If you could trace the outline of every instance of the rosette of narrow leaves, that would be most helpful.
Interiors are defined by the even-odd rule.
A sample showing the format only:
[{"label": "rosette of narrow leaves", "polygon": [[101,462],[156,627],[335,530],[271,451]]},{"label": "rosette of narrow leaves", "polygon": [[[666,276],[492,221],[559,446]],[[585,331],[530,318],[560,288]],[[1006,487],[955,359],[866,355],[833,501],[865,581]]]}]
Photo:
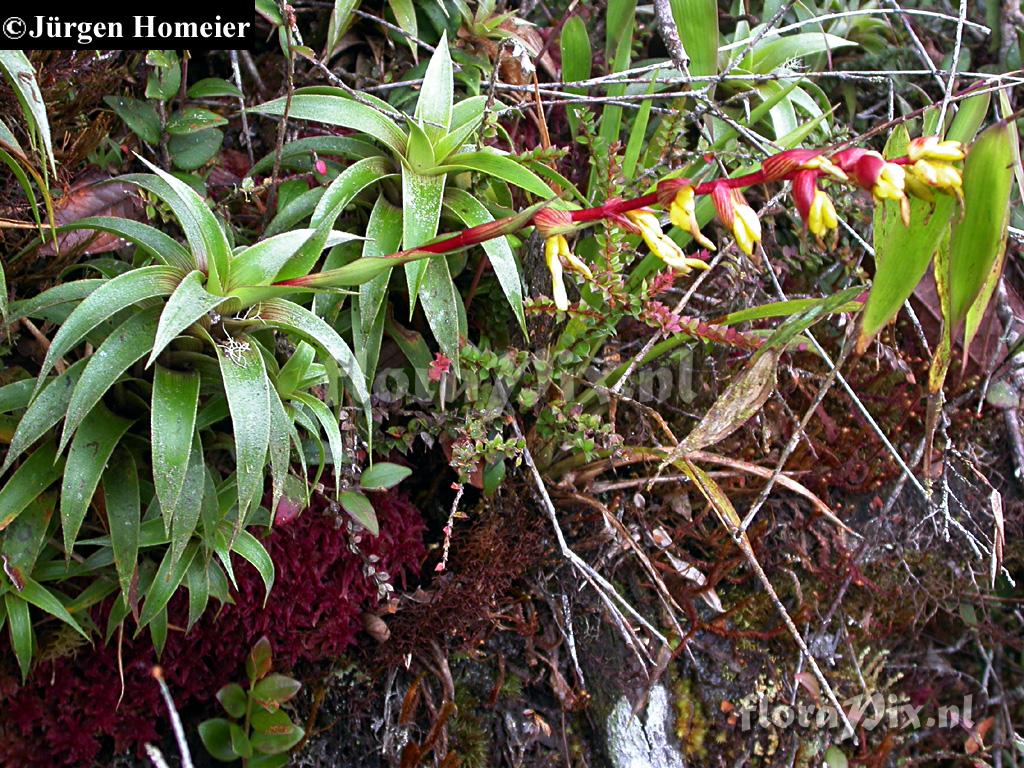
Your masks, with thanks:
[{"label": "rosette of narrow leaves", "polygon": [[[355,98],[338,88],[316,87],[298,89],[290,100],[289,118],[307,120],[354,129],[382,147],[371,159],[382,166],[371,183],[392,186],[390,199],[402,199],[402,207],[388,213],[388,227],[401,232],[400,247],[407,251],[426,245],[436,237],[443,217],[451,220],[458,229],[487,223],[494,219],[492,207],[450,183],[451,175],[466,172],[482,175],[502,190],[502,199],[510,199],[509,184],[544,199],[555,196],[550,188],[536,173],[518,160],[493,148],[474,146],[483,119],[488,97],[477,96],[454,102],[453,67],[446,36],[442,37],[427,67],[413,115],[397,112],[390,104],[362,92]],[[457,363],[460,335],[465,335],[465,310],[454,284],[448,260],[443,257],[405,265],[405,273],[411,313],[421,301],[428,321],[443,354]],[[521,326],[525,329],[522,290],[514,257],[506,239],[498,238],[483,246],[502,289]],[[365,292],[353,308],[352,325],[372,339],[373,329],[383,323],[388,272],[375,281],[371,296]],[[299,215],[312,213],[314,224],[338,182],[337,178],[324,192],[313,191]],[[252,108],[253,113],[283,115],[288,100],[280,98]],[[365,154],[368,144],[362,141],[348,149]],[[315,145],[308,143],[302,147],[308,155]],[[320,193],[319,203],[311,202]]]},{"label": "rosette of narrow leaves", "polygon": [[[289,474],[294,454],[304,470],[311,444],[320,471],[332,463],[335,487],[341,486],[340,410],[348,399],[367,417],[370,403],[365,377],[347,341],[303,303],[316,288],[288,282],[309,276],[323,249],[357,239],[331,229],[338,213],[325,212],[314,227],[285,232],[234,250],[214,213],[190,187],[151,165],[153,173],[120,177],[159,198],[173,213],[185,234],[185,245],[147,224],[110,217],[88,218],[60,230],[91,229],[117,234],[138,247],[137,265],[113,270],[114,277],[66,283],[10,306],[10,316],[49,319],[57,329],[35,380],[19,380],[0,389],[0,410],[16,423],[0,472],[0,548],[5,567],[0,580],[0,601],[23,672],[28,670],[32,654],[30,605],[84,631],[85,609],[117,591],[107,636],[131,613],[139,631],[148,626],[158,651],[167,635],[167,604],[181,585],[189,591],[189,626],[197,620],[213,597],[225,602],[234,579],[230,556],[235,552],[258,568],[269,593],[275,572],[266,550],[250,529],[269,526],[278,501],[288,488],[305,498],[305,474]],[[385,259],[364,258],[331,271],[329,286],[357,286],[385,270],[428,254]],[[80,577],[93,580],[83,593],[72,599],[56,584]],[[324,383],[335,396],[329,404],[312,393]],[[294,353],[279,364],[279,342],[294,345]],[[375,531],[375,522],[359,507],[358,522]],[[260,506],[270,476],[270,511]],[[47,493],[60,479],[59,498]]]}]

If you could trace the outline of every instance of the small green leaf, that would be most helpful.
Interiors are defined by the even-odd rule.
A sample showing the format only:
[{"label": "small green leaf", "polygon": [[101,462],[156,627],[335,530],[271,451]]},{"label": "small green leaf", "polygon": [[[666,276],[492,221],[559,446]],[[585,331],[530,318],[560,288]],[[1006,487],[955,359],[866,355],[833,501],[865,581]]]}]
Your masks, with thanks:
[{"label": "small green leaf", "polygon": [[240,720],[245,714],[247,703],[247,697],[245,692],[239,684],[235,683],[230,683],[222,687],[215,696],[229,716]]},{"label": "small green leaf", "polygon": [[364,471],[360,478],[360,487],[365,490],[386,490],[398,485],[412,473],[411,468],[387,462],[378,462]]},{"label": "small green leaf", "polygon": [[369,499],[361,493],[352,491],[344,491],[339,496],[339,501],[347,513],[374,536],[379,535],[379,526],[375,511]]},{"label": "small green leaf", "polygon": [[301,688],[301,683],[293,678],[277,673],[271,673],[258,682],[253,688],[251,694],[252,700],[269,712],[275,711],[284,703],[292,699]]},{"label": "small green leaf", "polygon": [[173,135],[169,138],[167,146],[172,161],[175,167],[184,171],[193,171],[202,167],[216,156],[222,145],[225,133],[215,128],[211,128],[186,134]]},{"label": "small green leaf", "polygon": [[213,77],[209,77],[200,80],[193,84],[187,91],[187,96],[192,99],[207,98],[212,98],[226,96],[238,98],[242,98],[242,92],[232,83],[221,78]]},{"label": "small green leaf", "polygon": [[293,724],[287,714],[280,710],[271,713],[258,709],[252,714],[252,723],[253,733],[251,739],[252,747],[258,752],[265,754],[277,754],[286,752],[296,745],[302,738],[304,734],[303,729]]},{"label": "small green leaf", "polygon": [[264,583],[265,588],[264,607],[269,598],[275,579],[275,568],[272,560],[265,548],[253,535],[245,530],[241,530],[235,540],[232,550],[241,556],[257,569]]},{"label": "small green leaf", "polygon": [[246,673],[250,683],[254,683],[266,676],[272,668],[272,649],[270,641],[266,636],[261,636],[250,650],[245,663]]},{"label": "small green leaf", "polygon": [[231,745],[230,729],[231,723],[223,718],[213,718],[201,722],[198,728],[201,740],[207,750],[214,758],[223,762],[235,762],[240,756],[235,753]]},{"label": "small green leaf", "polygon": [[167,132],[172,135],[181,135],[190,134],[227,124],[227,119],[207,109],[198,107],[188,107],[172,116],[166,126]]},{"label": "small green leaf", "polygon": [[429,62],[420,91],[414,115],[417,120],[422,124],[427,135],[435,142],[446,134],[451,124],[453,104],[453,66],[447,40],[447,33],[443,32],[440,40]]}]

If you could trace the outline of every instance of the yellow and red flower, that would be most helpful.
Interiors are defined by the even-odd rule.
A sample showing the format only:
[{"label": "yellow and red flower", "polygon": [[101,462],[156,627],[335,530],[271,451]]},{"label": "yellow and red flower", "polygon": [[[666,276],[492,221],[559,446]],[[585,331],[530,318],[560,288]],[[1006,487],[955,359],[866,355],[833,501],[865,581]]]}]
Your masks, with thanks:
[{"label": "yellow and red flower", "polygon": [[715,205],[718,216],[722,223],[732,231],[739,247],[745,254],[752,255],[755,243],[761,242],[762,234],[760,222],[756,213],[746,202],[740,190],[730,188],[724,184],[715,184],[711,192],[712,199]]},{"label": "yellow and red flower", "polygon": [[693,269],[708,269],[707,263],[700,259],[687,257],[679,245],[663,233],[658,217],[649,209],[643,208],[624,212],[628,221],[642,237],[653,254],[670,266],[684,273],[688,273]]}]

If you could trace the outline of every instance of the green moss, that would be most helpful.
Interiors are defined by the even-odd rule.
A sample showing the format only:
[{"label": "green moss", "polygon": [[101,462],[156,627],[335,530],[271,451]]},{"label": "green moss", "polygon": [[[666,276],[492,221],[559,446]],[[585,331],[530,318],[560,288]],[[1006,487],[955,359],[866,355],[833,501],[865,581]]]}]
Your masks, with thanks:
[{"label": "green moss", "polygon": [[702,702],[695,690],[696,685],[690,678],[684,677],[677,680],[673,690],[676,715],[675,724],[675,735],[679,740],[685,756],[689,758],[705,758],[707,753],[705,742],[710,729],[710,722]]}]

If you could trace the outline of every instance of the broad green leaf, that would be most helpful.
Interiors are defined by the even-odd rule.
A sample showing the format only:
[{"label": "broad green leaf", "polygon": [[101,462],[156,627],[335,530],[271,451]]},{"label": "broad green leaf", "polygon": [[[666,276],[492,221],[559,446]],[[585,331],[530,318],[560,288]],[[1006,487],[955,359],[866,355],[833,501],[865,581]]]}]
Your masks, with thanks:
[{"label": "broad green leaf", "polygon": [[435,154],[430,138],[427,134],[424,126],[415,121],[408,121],[409,134],[406,153],[402,163],[416,173],[425,173],[431,170],[435,164]]},{"label": "broad green leaf", "polygon": [[291,230],[311,215],[326,191],[323,187],[318,186],[307,190],[302,193],[290,199],[286,197],[279,198],[278,211],[265,229],[263,234],[266,239]]},{"label": "broad green leaf", "polygon": [[58,228],[58,233],[84,229],[95,230],[115,235],[137,245],[144,251],[165,264],[186,272],[196,268],[195,259],[182,245],[163,232],[149,225],[129,219],[117,217],[97,216],[83,218]]},{"label": "broad green leaf", "polygon": [[148,74],[145,92],[146,99],[166,101],[178,95],[181,83],[182,74],[180,61],[175,50],[148,50],[145,62],[155,68]]},{"label": "broad green leaf", "polygon": [[149,298],[170,295],[183,276],[178,269],[161,265],[154,265],[130,271],[107,282],[87,296],[69,316],[52,339],[50,347],[42,364],[38,379],[37,390],[58,359],[72,350],[89,332],[118,311]]},{"label": "broad green leaf", "polygon": [[224,79],[215,77],[207,77],[196,82],[187,89],[187,96],[192,99],[206,98],[226,96],[237,98],[241,98],[243,94],[234,84]]},{"label": "broad green leaf", "polygon": [[1014,164],[1016,160],[1017,128],[1014,122],[1000,121],[982,132],[972,146],[964,165],[963,179],[964,215],[954,223],[950,245],[950,304],[951,316],[946,319],[954,336],[989,277],[993,265],[1001,258],[1006,245]]},{"label": "broad green leaf", "polygon": [[[178,197],[177,205],[170,199],[165,201],[171,206],[184,229],[191,245],[197,262],[207,272],[209,290],[214,293],[220,293],[223,285],[229,281],[231,250],[224,231],[203,198],[187,184],[141,157],[139,159],[157,175]],[[186,227],[186,219],[190,223]],[[198,233],[198,240],[194,239]]]},{"label": "broad green leaf", "polygon": [[332,357],[349,379],[356,399],[365,409],[369,408],[370,400],[364,377],[351,350],[338,333],[326,323],[308,310],[299,305],[284,299],[269,299],[259,304],[259,314],[262,321],[266,324],[297,335],[323,350]]},{"label": "broad green leaf", "polygon": [[227,119],[209,109],[198,107],[187,107],[172,116],[166,125],[167,134],[176,135],[191,134],[208,129],[217,127],[227,124]]},{"label": "broad green leaf", "polygon": [[[365,102],[339,96],[304,93],[296,93],[292,98],[289,114],[290,119],[306,120],[340,126],[361,132],[381,142],[399,156],[405,154],[406,136],[399,126],[382,110]],[[262,114],[283,116],[286,100],[282,97],[252,108],[248,111]]]},{"label": "broad green leaf", "polygon": [[179,501],[189,468],[189,458],[192,453],[200,385],[200,375],[195,372],[177,372],[157,364],[154,373],[151,414],[151,444],[154,487],[169,530],[174,511],[178,508]]},{"label": "broad green leaf", "polygon": [[169,138],[167,146],[172,162],[176,168],[185,171],[193,171],[202,167],[216,156],[222,145],[224,137],[223,131],[215,128],[211,128],[186,134],[173,135]]},{"label": "broad green leaf", "polygon": [[[270,293],[270,297],[276,298],[286,292],[294,293],[299,290],[310,290],[331,288],[354,287],[364,283],[385,271],[410,262],[431,258],[435,255],[427,252],[416,252],[390,256],[386,258],[362,258],[338,268],[283,281],[267,288],[267,292],[282,291],[282,293]],[[247,294],[245,290],[237,289],[231,294],[241,296]]]},{"label": "broad green leaf", "polygon": [[[745,56],[737,67],[756,74],[768,74],[787,63],[804,57],[856,45],[856,43],[838,36],[820,32],[807,32],[780,37],[769,36],[756,45],[753,51]],[[745,47],[749,41],[743,40],[721,47],[722,51]]]},{"label": "broad green leaf", "polygon": [[253,701],[266,710],[271,712],[279,709],[280,705],[292,699],[301,688],[301,683],[293,678],[277,673],[271,673],[261,680],[254,686],[251,694]]},{"label": "broad green leaf", "polygon": [[[492,268],[498,281],[524,332],[526,328],[520,272],[507,237],[502,236],[482,243],[482,247],[487,255]],[[466,191],[453,187],[446,193],[445,202],[450,211],[468,227],[476,226],[493,221],[493,217],[482,203]]]},{"label": "broad green leaf", "polygon": [[360,487],[365,490],[384,490],[389,489],[397,485],[409,476],[412,472],[411,468],[387,462],[377,462],[363,472],[360,478]]},{"label": "broad green leaf", "polygon": [[48,159],[51,171],[55,174],[56,172],[49,125],[44,101],[38,85],[34,68],[23,52],[19,50],[0,50],[0,67],[7,76],[27,122],[33,132],[37,133],[42,143],[44,156]]},{"label": "broad green leaf", "polygon": [[234,435],[236,474],[238,497],[238,528],[242,525],[251,506],[257,503],[263,489],[264,469],[266,462],[270,432],[267,414],[269,406],[268,381],[263,359],[254,342],[244,339],[232,340],[231,347],[217,344],[217,352],[231,416]]},{"label": "broad green leaf", "polygon": [[247,703],[247,696],[243,688],[238,683],[229,683],[223,687],[217,692],[216,697],[229,716],[240,720],[245,714]]},{"label": "broad green leaf", "polygon": [[201,722],[198,727],[199,734],[205,748],[216,760],[227,763],[237,761],[240,756],[236,754],[231,744],[230,731],[231,722],[223,718],[212,718]]},{"label": "broad green leaf", "polygon": [[34,386],[34,379],[22,379],[0,387],[0,413],[5,413],[27,407],[30,401]]},{"label": "broad green leaf", "polygon": [[56,500],[53,494],[43,494],[32,501],[20,515],[9,525],[0,541],[0,553],[4,557],[3,568],[8,575],[17,574],[19,579],[32,575],[36,561],[46,542],[48,529],[54,510]]},{"label": "broad green leaf", "polygon": [[[576,82],[590,79],[592,72],[592,52],[589,31],[581,16],[573,15],[563,25],[560,37],[560,44],[562,68],[562,78],[564,82]],[[578,110],[584,108],[566,105],[566,113],[573,135],[576,135],[579,119]],[[579,95],[586,94],[586,88],[572,87],[566,89],[568,93]]]},{"label": "broad green leaf", "polygon": [[58,449],[62,453],[75,431],[104,395],[130,366],[143,357],[152,346],[157,327],[158,306],[140,311],[121,324],[102,344],[96,352],[88,358],[86,366],[72,393]]},{"label": "broad green leaf", "polygon": [[115,453],[103,477],[103,491],[114,561],[122,594],[127,602],[131,591],[131,584],[135,571],[140,539],[141,513],[138,472],[134,459],[129,451],[121,450]]},{"label": "broad green leaf", "polygon": [[294,426],[285,411],[279,395],[274,387],[270,387],[268,393],[270,433],[268,449],[272,478],[271,523],[276,515],[278,504],[283,494],[285,481],[290,467],[290,458],[291,454],[290,441]]},{"label": "broad green leaf", "polygon": [[147,591],[139,620],[136,635],[152,621],[163,611],[183,580],[198,549],[198,544],[194,542],[189,544],[184,553],[178,560],[176,564],[172,565],[172,552],[169,547],[165,552],[164,557],[159,566]]},{"label": "broad green leaf", "polygon": [[277,391],[286,397],[296,390],[308,388],[303,385],[315,364],[316,351],[314,347],[304,341],[300,341],[296,346],[294,351],[279,372],[274,381]]},{"label": "broad green leaf", "polygon": [[102,405],[97,405],[82,422],[76,433],[69,450],[62,480],[60,508],[64,548],[67,558],[71,556],[78,533],[108,460],[117,444],[132,423],[113,414]]},{"label": "broad green leaf", "polygon": [[987,92],[968,97],[959,102],[957,112],[951,123],[946,135],[946,139],[959,141],[966,145],[973,141],[988,112],[992,93]]},{"label": "broad green leaf", "polygon": [[431,330],[442,352],[451,360],[456,376],[459,371],[459,359],[460,339],[463,324],[464,310],[461,299],[455,287],[446,258],[442,257],[428,260],[424,277],[419,294]]},{"label": "broad green leaf", "polygon": [[41,446],[23,462],[0,490],[0,532],[6,528],[38,497],[61,475],[64,464],[63,459],[58,456],[53,441],[48,441]]},{"label": "broad green leaf", "polygon": [[252,715],[252,726],[253,732],[251,738],[253,749],[264,754],[273,754],[286,753],[300,741],[304,734],[303,729],[293,724],[287,714],[279,709],[272,713],[258,708]]},{"label": "broad green leaf", "polygon": [[28,604],[15,594],[9,592],[4,596],[10,643],[14,651],[21,673],[23,682],[27,679],[31,668],[34,640],[34,634]]},{"label": "broad green leaf", "polygon": [[147,368],[153,364],[159,354],[181,333],[228,299],[223,296],[212,295],[203,288],[203,274],[198,271],[193,271],[184,278],[170,296],[160,316],[155,340],[146,363]]},{"label": "broad green leaf", "polygon": [[[632,52],[632,46],[636,22],[636,0],[609,0],[606,17],[605,54],[605,61],[611,65],[607,67],[608,73],[620,72],[629,68]],[[602,109],[599,133],[600,145],[607,150],[613,143],[619,140],[623,110],[621,106],[614,104],[606,104]],[[605,93],[610,99],[626,94],[627,85],[623,83],[609,86]],[[588,196],[592,196],[600,180],[597,166],[590,173],[587,192]]]},{"label": "broad green leaf", "polygon": [[379,535],[379,526],[375,511],[369,499],[361,493],[353,491],[343,491],[338,498],[342,506],[348,514],[374,536]]},{"label": "broad green leaf", "polygon": [[453,155],[446,160],[444,165],[435,167],[431,174],[442,174],[461,171],[476,171],[508,182],[544,199],[552,198],[554,194],[547,184],[531,171],[526,168],[515,158],[492,149]]},{"label": "broad green leaf", "polygon": [[265,588],[264,607],[269,598],[275,579],[275,568],[272,560],[265,548],[253,535],[245,530],[241,530],[235,540],[232,549],[257,569],[264,583]]},{"label": "broad green leaf", "polygon": [[315,230],[306,228],[294,230],[273,236],[246,248],[234,257],[230,288],[242,286],[264,285],[272,281],[289,259],[293,257],[302,245],[307,242]]},{"label": "broad green leaf", "polygon": [[436,142],[447,133],[451,123],[453,104],[453,67],[447,40],[447,33],[442,31],[442,36],[429,62],[420,91],[414,115],[424,126],[424,130],[432,142]]},{"label": "broad green leaf", "polygon": [[479,130],[488,101],[488,97],[482,95],[465,99],[455,104],[453,108],[451,128],[448,133],[436,142],[434,148],[434,154],[437,162],[441,163],[452,154],[460,149],[469,139],[472,134]]}]

